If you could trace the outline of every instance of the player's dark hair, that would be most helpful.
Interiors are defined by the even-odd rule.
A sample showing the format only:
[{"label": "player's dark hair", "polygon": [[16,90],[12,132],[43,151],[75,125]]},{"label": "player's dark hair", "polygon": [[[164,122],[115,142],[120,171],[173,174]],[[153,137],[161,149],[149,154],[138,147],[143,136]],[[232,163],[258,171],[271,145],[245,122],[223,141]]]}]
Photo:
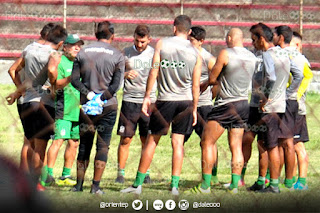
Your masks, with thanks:
[{"label": "player's dark hair", "polygon": [[190,17],[189,17],[185,15],[181,15],[177,16],[174,20],[174,25],[176,28],[178,32],[188,33],[191,27],[191,21]]},{"label": "player's dark hair", "polygon": [[303,39],[301,38],[303,38],[301,34],[295,31],[293,32],[293,36],[301,40]]},{"label": "player's dark hair", "polygon": [[114,33],[114,27],[112,23],[108,21],[104,21],[99,23],[98,24],[97,26],[95,22],[95,35],[98,40],[101,39],[105,39],[109,40]]},{"label": "player's dark hair", "polygon": [[60,25],[55,25],[49,32],[47,37],[47,41],[51,42],[52,43],[57,44],[62,41],[64,42],[66,40],[67,36],[67,30]]},{"label": "player's dark hair", "polygon": [[139,36],[141,37],[150,36],[150,28],[146,25],[138,25],[135,30],[134,34]]},{"label": "player's dark hair", "polygon": [[51,23],[49,23],[45,25],[40,32],[41,38],[45,40],[47,40],[48,35],[49,31],[57,24]]},{"label": "player's dark hair", "polygon": [[199,41],[201,40],[205,40],[206,35],[206,31],[203,27],[199,26],[193,26],[192,28],[191,26],[191,31],[192,29],[190,36],[194,38]]},{"label": "player's dark hair", "polygon": [[275,27],[275,31],[279,37],[281,34],[284,38],[284,42],[287,44],[289,44],[290,43],[292,39],[293,33],[292,29],[288,26],[286,25],[283,25]]},{"label": "player's dark hair", "polygon": [[262,36],[267,42],[272,42],[273,38],[273,33],[271,29],[271,28],[266,25],[262,23],[257,23],[259,24],[254,25],[250,28],[250,32],[256,36],[257,36],[259,40]]}]

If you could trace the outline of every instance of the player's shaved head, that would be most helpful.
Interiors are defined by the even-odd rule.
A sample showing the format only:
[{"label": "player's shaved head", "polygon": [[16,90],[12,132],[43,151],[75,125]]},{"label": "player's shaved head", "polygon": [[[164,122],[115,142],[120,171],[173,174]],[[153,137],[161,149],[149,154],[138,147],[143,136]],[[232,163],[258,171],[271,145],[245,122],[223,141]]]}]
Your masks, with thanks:
[{"label": "player's shaved head", "polygon": [[237,28],[231,28],[227,34],[227,39],[226,39],[228,47],[241,46],[243,46],[243,33],[241,29]]},{"label": "player's shaved head", "polygon": [[234,28],[230,29],[230,30],[227,35],[229,36],[234,40],[241,40],[242,42],[243,38],[243,33],[241,29],[237,28]]}]

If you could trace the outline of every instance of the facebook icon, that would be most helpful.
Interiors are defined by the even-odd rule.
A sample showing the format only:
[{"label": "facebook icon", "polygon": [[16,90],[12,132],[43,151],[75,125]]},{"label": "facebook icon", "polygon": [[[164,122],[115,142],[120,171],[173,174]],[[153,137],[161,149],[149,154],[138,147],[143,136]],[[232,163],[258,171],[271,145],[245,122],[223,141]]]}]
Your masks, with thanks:
[{"label": "facebook icon", "polygon": [[166,209],[169,210],[174,210],[176,206],[176,204],[174,200],[167,200],[165,204]]}]

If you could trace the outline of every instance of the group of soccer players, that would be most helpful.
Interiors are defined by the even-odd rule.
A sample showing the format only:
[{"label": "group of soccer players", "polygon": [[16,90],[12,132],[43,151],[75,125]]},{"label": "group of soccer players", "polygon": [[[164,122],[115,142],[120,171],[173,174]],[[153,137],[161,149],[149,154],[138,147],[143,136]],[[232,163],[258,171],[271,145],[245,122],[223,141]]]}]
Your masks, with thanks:
[{"label": "group of soccer players", "polygon": [[[86,171],[88,167],[92,147],[96,133],[96,153],[94,161],[94,173],[90,193],[95,194],[104,194],[100,184],[107,160],[112,132],[117,116],[117,100],[116,93],[123,84],[123,97],[117,132],[120,137],[118,152],[118,166],[117,183],[125,183],[125,167],[129,152],[129,147],[138,126],[142,146],[141,157],[134,185],[120,191],[124,193],[142,194],[142,183],[151,183],[149,168],[156,148],[162,135],[166,135],[171,125],[172,159],[172,177],[170,187],[172,195],[179,195],[179,183],[184,154],[184,146],[194,129],[201,139],[202,161],[202,182],[185,193],[211,193],[211,186],[218,183],[217,172],[218,151],[216,143],[226,128],[228,132],[228,140],[232,156],[231,183],[226,185],[227,190],[233,193],[238,193],[238,186],[244,186],[244,176],[251,153],[252,143],[256,135],[259,149],[259,178],[249,189],[253,191],[278,193],[281,168],[285,164],[286,176],[283,189],[307,189],[306,179],[308,162],[304,142],[309,141],[306,120],[305,92],[312,75],[308,61],[301,53],[302,37],[287,26],[277,26],[273,32],[267,25],[261,23],[254,25],[250,29],[254,53],[243,47],[243,32],[237,28],[231,28],[226,37],[227,48],[221,51],[216,58],[202,47],[207,33],[203,27],[191,25],[191,19],[183,14],[174,19],[173,36],[158,40],[154,48],[149,45],[152,38],[148,25],[138,25],[134,32],[134,44],[121,51],[112,46],[114,35],[114,25],[107,21],[99,23],[95,27],[95,34],[97,41],[83,47],[84,42],[75,34],[70,34],[60,25],[49,23],[41,30],[41,39],[27,46],[20,57],[9,69],[9,74],[18,89],[7,97],[8,103],[12,104],[18,99],[18,109],[25,133],[24,144],[21,153],[21,169],[30,173],[41,190],[53,184],[73,186],[71,191],[77,192],[82,191]],[[65,151],[63,173],[57,181],[53,176],[53,169],[60,147],[66,139],[68,143]],[[71,178],[71,169],[78,150],[76,181]],[[299,173],[298,182],[294,180],[296,172],[295,155],[298,157]],[[46,154],[47,143],[52,135],[53,141]],[[252,85],[251,99],[249,97],[249,86]],[[63,53],[57,51],[62,47]]]}]

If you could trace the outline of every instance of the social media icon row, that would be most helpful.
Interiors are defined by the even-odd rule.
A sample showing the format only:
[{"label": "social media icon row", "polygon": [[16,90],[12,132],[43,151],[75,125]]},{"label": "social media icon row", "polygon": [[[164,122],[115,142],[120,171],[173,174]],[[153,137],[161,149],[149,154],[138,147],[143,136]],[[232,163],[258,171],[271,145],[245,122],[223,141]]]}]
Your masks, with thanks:
[{"label": "social media icon row", "polygon": [[[174,200],[167,200],[164,205],[163,200],[155,200],[153,203],[153,208],[158,211],[162,210],[164,207],[165,206],[167,210],[172,211],[170,210],[174,210],[176,208],[176,204]],[[141,210],[143,206],[143,202],[140,200],[134,200],[132,203],[132,208],[136,210]],[[186,200],[180,200],[178,204],[178,206],[180,209],[185,211],[186,210],[189,208],[189,202]]]}]

